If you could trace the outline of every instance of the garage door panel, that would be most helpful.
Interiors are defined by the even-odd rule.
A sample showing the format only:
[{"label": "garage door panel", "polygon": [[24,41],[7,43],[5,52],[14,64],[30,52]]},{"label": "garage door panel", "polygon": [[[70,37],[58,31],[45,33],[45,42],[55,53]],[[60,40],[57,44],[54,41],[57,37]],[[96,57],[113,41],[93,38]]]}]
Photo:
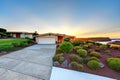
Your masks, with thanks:
[{"label": "garage door panel", "polygon": [[55,44],[55,38],[53,37],[42,37],[44,38],[39,38],[39,40],[38,44]]}]

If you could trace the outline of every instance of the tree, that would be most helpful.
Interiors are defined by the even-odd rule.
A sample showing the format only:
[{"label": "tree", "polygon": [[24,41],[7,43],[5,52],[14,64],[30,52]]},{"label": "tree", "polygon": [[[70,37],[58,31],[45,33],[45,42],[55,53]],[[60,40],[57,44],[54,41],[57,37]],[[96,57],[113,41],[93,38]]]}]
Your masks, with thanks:
[{"label": "tree", "polygon": [[35,42],[36,38],[36,37],[38,34],[36,30],[33,34],[33,39]]},{"label": "tree", "polygon": [[8,30],[1,28],[0,29],[0,38],[5,38],[6,36],[6,31]]}]

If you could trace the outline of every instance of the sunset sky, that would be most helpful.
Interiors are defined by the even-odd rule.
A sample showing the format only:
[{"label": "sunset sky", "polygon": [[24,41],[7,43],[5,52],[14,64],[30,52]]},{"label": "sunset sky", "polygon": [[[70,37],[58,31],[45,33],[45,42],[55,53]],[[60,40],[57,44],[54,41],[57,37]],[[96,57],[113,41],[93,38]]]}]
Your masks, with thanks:
[{"label": "sunset sky", "polygon": [[9,31],[19,31],[32,32],[36,31],[40,33],[48,33],[46,32],[60,33],[72,35],[74,35],[78,37],[107,37],[105,36],[112,37],[119,37],[120,39],[120,0],[0,0],[0,27],[3,28],[7,29]]}]

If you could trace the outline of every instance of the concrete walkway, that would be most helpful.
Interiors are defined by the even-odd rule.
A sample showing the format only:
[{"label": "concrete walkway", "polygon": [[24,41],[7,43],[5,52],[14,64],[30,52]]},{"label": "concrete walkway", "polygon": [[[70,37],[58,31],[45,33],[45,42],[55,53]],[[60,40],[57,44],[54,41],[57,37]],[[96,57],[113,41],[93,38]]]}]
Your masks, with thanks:
[{"label": "concrete walkway", "polygon": [[10,54],[5,55],[1,57],[0,58],[0,80],[50,80],[51,71],[52,67],[52,57],[54,56],[56,48],[56,45],[34,45],[30,47],[27,47],[27,48],[14,52],[13,52]]}]

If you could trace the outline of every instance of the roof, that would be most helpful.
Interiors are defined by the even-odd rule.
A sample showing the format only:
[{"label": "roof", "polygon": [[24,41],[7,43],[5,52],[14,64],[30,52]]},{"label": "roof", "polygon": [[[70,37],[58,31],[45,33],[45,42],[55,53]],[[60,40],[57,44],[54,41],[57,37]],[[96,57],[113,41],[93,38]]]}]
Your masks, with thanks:
[{"label": "roof", "polygon": [[40,34],[37,36],[41,36],[50,35],[61,36],[72,37],[76,37],[74,36],[64,34],[56,33],[43,33],[45,34]]},{"label": "roof", "polygon": [[20,34],[32,34],[34,33],[26,32],[6,32],[9,33],[18,34],[16,33]]}]

